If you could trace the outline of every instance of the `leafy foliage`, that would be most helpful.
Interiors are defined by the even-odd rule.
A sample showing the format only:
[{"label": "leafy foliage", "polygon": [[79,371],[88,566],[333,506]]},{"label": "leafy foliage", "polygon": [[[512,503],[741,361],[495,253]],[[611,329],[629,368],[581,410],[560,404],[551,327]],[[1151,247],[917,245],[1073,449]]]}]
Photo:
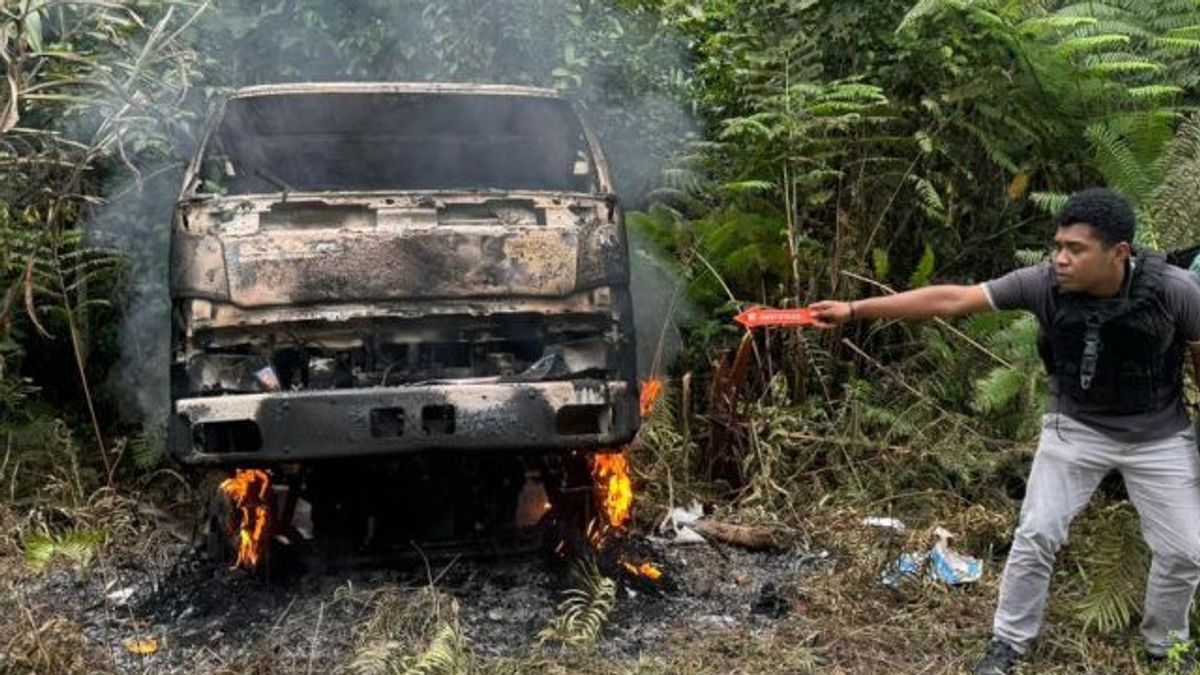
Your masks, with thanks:
[{"label": "leafy foliage", "polygon": [[[38,374],[58,400],[80,398],[106,481],[116,471],[105,441],[94,383],[104,377],[111,360],[104,352],[104,325],[115,320],[111,299],[122,279],[125,257],[114,250],[88,241],[89,233],[83,226],[103,206],[107,180],[123,174],[138,185],[170,160],[172,141],[187,134],[190,115],[180,104],[193,77],[194,53],[181,46],[180,34],[196,16],[196,6],[166,2],[137,2],[118,6],[91,2],[24,2],[0,18],[0,46],[7,76],[0,140],[0,228],[0,344],[13,367]],[[37,421],[26,414],[22,419],[0,420],[10,432]],[[39,452],[38,448],[18,447],[19,452]]]},{"label": "leafy foliage", "polygon": [[103,531],[92,529],[83,529],[54,534],[42,534],[29,537],[25,543],[25,558],[31,568],[38,572],[45,571],[54,560],[60,558],[68,561],[79,571],[85,570],[95,557],[100,546],[104,543],[106,536]]},{"label": "leafy foliage", "polygon": [[1136,514],[1128,504],[1119,504],[1105,509],[1094,523],[1088,537],[1083,539],[1082,570],[1086,588],[1086,595],[1077,608],[1078,618],[1084,629],[1105,632],[1116,632],[1131,626],[1140,613],[1150,558],[1149,552],[1140,535]]},{"label": "leafy foliage", "polygon": [[981,413],[1001,417],[1010,412],[1010,430],[1019,438],[1031,438],[1037,431],[1037,414],[1047,389],[1042,365],[1036,348],[1037,322],[1032,316],[1026,315],[1014,319],[1006,326],[992,332],[985,338],[988,347],[1006,362],[993,368],[982,378],[975,382],[973,408]]},{"label": "leafy foliage", "polygon": [[596,641],[615,604],[616,586],[612,579],[604,576],[593,561],[582,561],[577,565],[575,577],[579,585],[564,592],[565,597],[558,607],[558,613],[538,635],[539,642],[554,641],[567,646],[583,649],[590,649]]}]

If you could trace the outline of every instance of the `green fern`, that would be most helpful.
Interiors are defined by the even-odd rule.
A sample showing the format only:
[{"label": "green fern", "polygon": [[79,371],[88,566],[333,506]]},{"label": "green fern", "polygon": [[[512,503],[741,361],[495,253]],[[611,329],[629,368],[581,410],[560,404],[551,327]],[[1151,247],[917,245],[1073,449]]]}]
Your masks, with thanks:
[{"label": "green fern", "polygon": [[355,675],[391,675],[397,672],[401,672],[397,664],[405,658],[405,649],[400,642],[392,640],[376,643],[360,649],[356,653],[353,659],[347,667],[347,671]]},{"label": "green fern", "polygon": [[1120,34],[1101,34],[1099,35],[1086,35],[1062,40],[1056,45],[1056,49],[1065,56],[1069,56],[1084,52],[1089,52],[1118,45],[1125,46],[1131,42],[1131,36]]},{"label": "green fern", "polygon": [[65,559],[78,571],[86,570],[107,538],[104,530],[94,529],[79,529],[55,534],[43,534],[31,536],[24,543],[26,561],[34,571],[44,572],[55,559]]},{"label": "green fern", "polygon": [[402,672],[406,675],[457,675],[470,671],[471,656],[465,637],[457,624],[443,624],[438,630],[430,645],[419,655],[398,672]]},{"label": "green fern", "polygon": [[1086,588],[1085,596],[1077,605],[1077,618],[1085,631],[1090,630],[1106,633],[1121,631],[1131,626],[1139,614],[1144,592],[1149,561],[1149,552],[1142,538],[1136,515],[1128,504],[1121,504],[1102,511],[1087,536],[1081,539],[1080,565]]},{"label": "green fern", "polygon": [[1163,181],[1157,186],[1148,209],[1161,235],[1161,243],[1166,248],[1190,246],[1200,242],[1197,234],[1200,230],[1200,139],[1200,115],[1195,115],[1181,123],[1176,135],[1164,152],[1161,161],[1164,173]]},{"label": "green fern", "polygon": [[1058,214],[1065,206],[1070,197],[1069,194],[1053,192],[1035,192],[1030,195],[1031,202],[1036,206],[1044,213],[1054,215]]},{"label": "green fern", "polygon": [[162,463],[166,457],[166,434],[165,425],[159,425],[151,421],[145,424],[141,432],[135,435],[130,446],[131,457],[135,466],[143,470],[153,469]]},{"label": "green fern", "polygon": [[575,575],[578,586],[566,591],[564,600],[558,605],[558,613],[538,635],[539,645],[551,640],[580,649],[590,649],[595,643],[615,604],[616,586],[612,579],[602,575],[594,561],[588,561],[578,564]]},{"label": "green fern", "polygon": [[425,649],[416,655],[409,654],[404,645],[396,640],[388,640],[374,644],[359,650],[347,668],[349,672],[359,675],[459,675],[474,670],[474,658],[462,630],[457,623],[442,623],[437,628],[433,638]]},{"label": "green fern", "polygon": [[927,245],[916,267],[909,280],[909,288],[917,288],[926,285],[933,275],[935,262],[935,255],[932,247]]}]

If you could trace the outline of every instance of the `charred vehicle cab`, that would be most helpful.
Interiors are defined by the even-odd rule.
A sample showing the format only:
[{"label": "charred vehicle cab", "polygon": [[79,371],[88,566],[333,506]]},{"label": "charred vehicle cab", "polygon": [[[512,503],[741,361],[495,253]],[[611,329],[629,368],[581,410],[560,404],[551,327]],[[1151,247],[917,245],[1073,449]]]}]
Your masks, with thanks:
[{"label": "charred vehicle cab", "polygon": [[456,449],[547,453],[615,448],[631,440],[639,423],[626,233],[601,149],[567,102],[550,90],[484,85],[339,83],[257,86],[236,91],[215,111],[185,180],[172,228],[171,452],[185,464],[216,466],[264,466]]}]

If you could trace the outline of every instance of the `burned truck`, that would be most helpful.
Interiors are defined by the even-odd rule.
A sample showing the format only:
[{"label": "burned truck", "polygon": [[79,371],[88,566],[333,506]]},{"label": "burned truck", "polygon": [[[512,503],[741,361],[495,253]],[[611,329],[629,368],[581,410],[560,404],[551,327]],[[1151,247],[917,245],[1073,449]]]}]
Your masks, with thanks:
[{"label": "burned truck", "polygon": [[[177,460],[194,466],[267,468],[290,483],[293,491],[314,497],[333,484],[384,480],[394,491],[413,492],[422,463],[463,454],[524,458],[515,475],[531,477],[546,457],[616,449],[632,439],[640,422],[626,232],[609,171],[596,139],[567,102],[551,90],[499,85],[373,83],[260,85],[236,91],[215,109],[186,178],[173,221],[171,257],[172,326],[170,447]],[[423,511],[448,497],[433,484],[422,497]],[[352,460],[418,459],[391,469]]]}]

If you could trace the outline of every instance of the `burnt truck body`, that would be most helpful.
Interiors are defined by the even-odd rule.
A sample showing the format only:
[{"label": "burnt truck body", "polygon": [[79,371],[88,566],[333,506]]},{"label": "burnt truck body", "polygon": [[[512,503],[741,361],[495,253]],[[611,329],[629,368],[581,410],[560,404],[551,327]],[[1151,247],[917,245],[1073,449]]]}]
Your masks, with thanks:
[{"label": "burnt truck body", "polygon": [[336,83],[261,86],[238,90],[214,110],[202,144],[188,170],[173,222],[171,262],[172,334],[170,446],[177,459],[192,465],[247,466],[396,455],[444,448],[531,452],[614,449],[633,439],[639,420],[627,239],[602,150],[567,102],[548,90],[490,85]]}]

